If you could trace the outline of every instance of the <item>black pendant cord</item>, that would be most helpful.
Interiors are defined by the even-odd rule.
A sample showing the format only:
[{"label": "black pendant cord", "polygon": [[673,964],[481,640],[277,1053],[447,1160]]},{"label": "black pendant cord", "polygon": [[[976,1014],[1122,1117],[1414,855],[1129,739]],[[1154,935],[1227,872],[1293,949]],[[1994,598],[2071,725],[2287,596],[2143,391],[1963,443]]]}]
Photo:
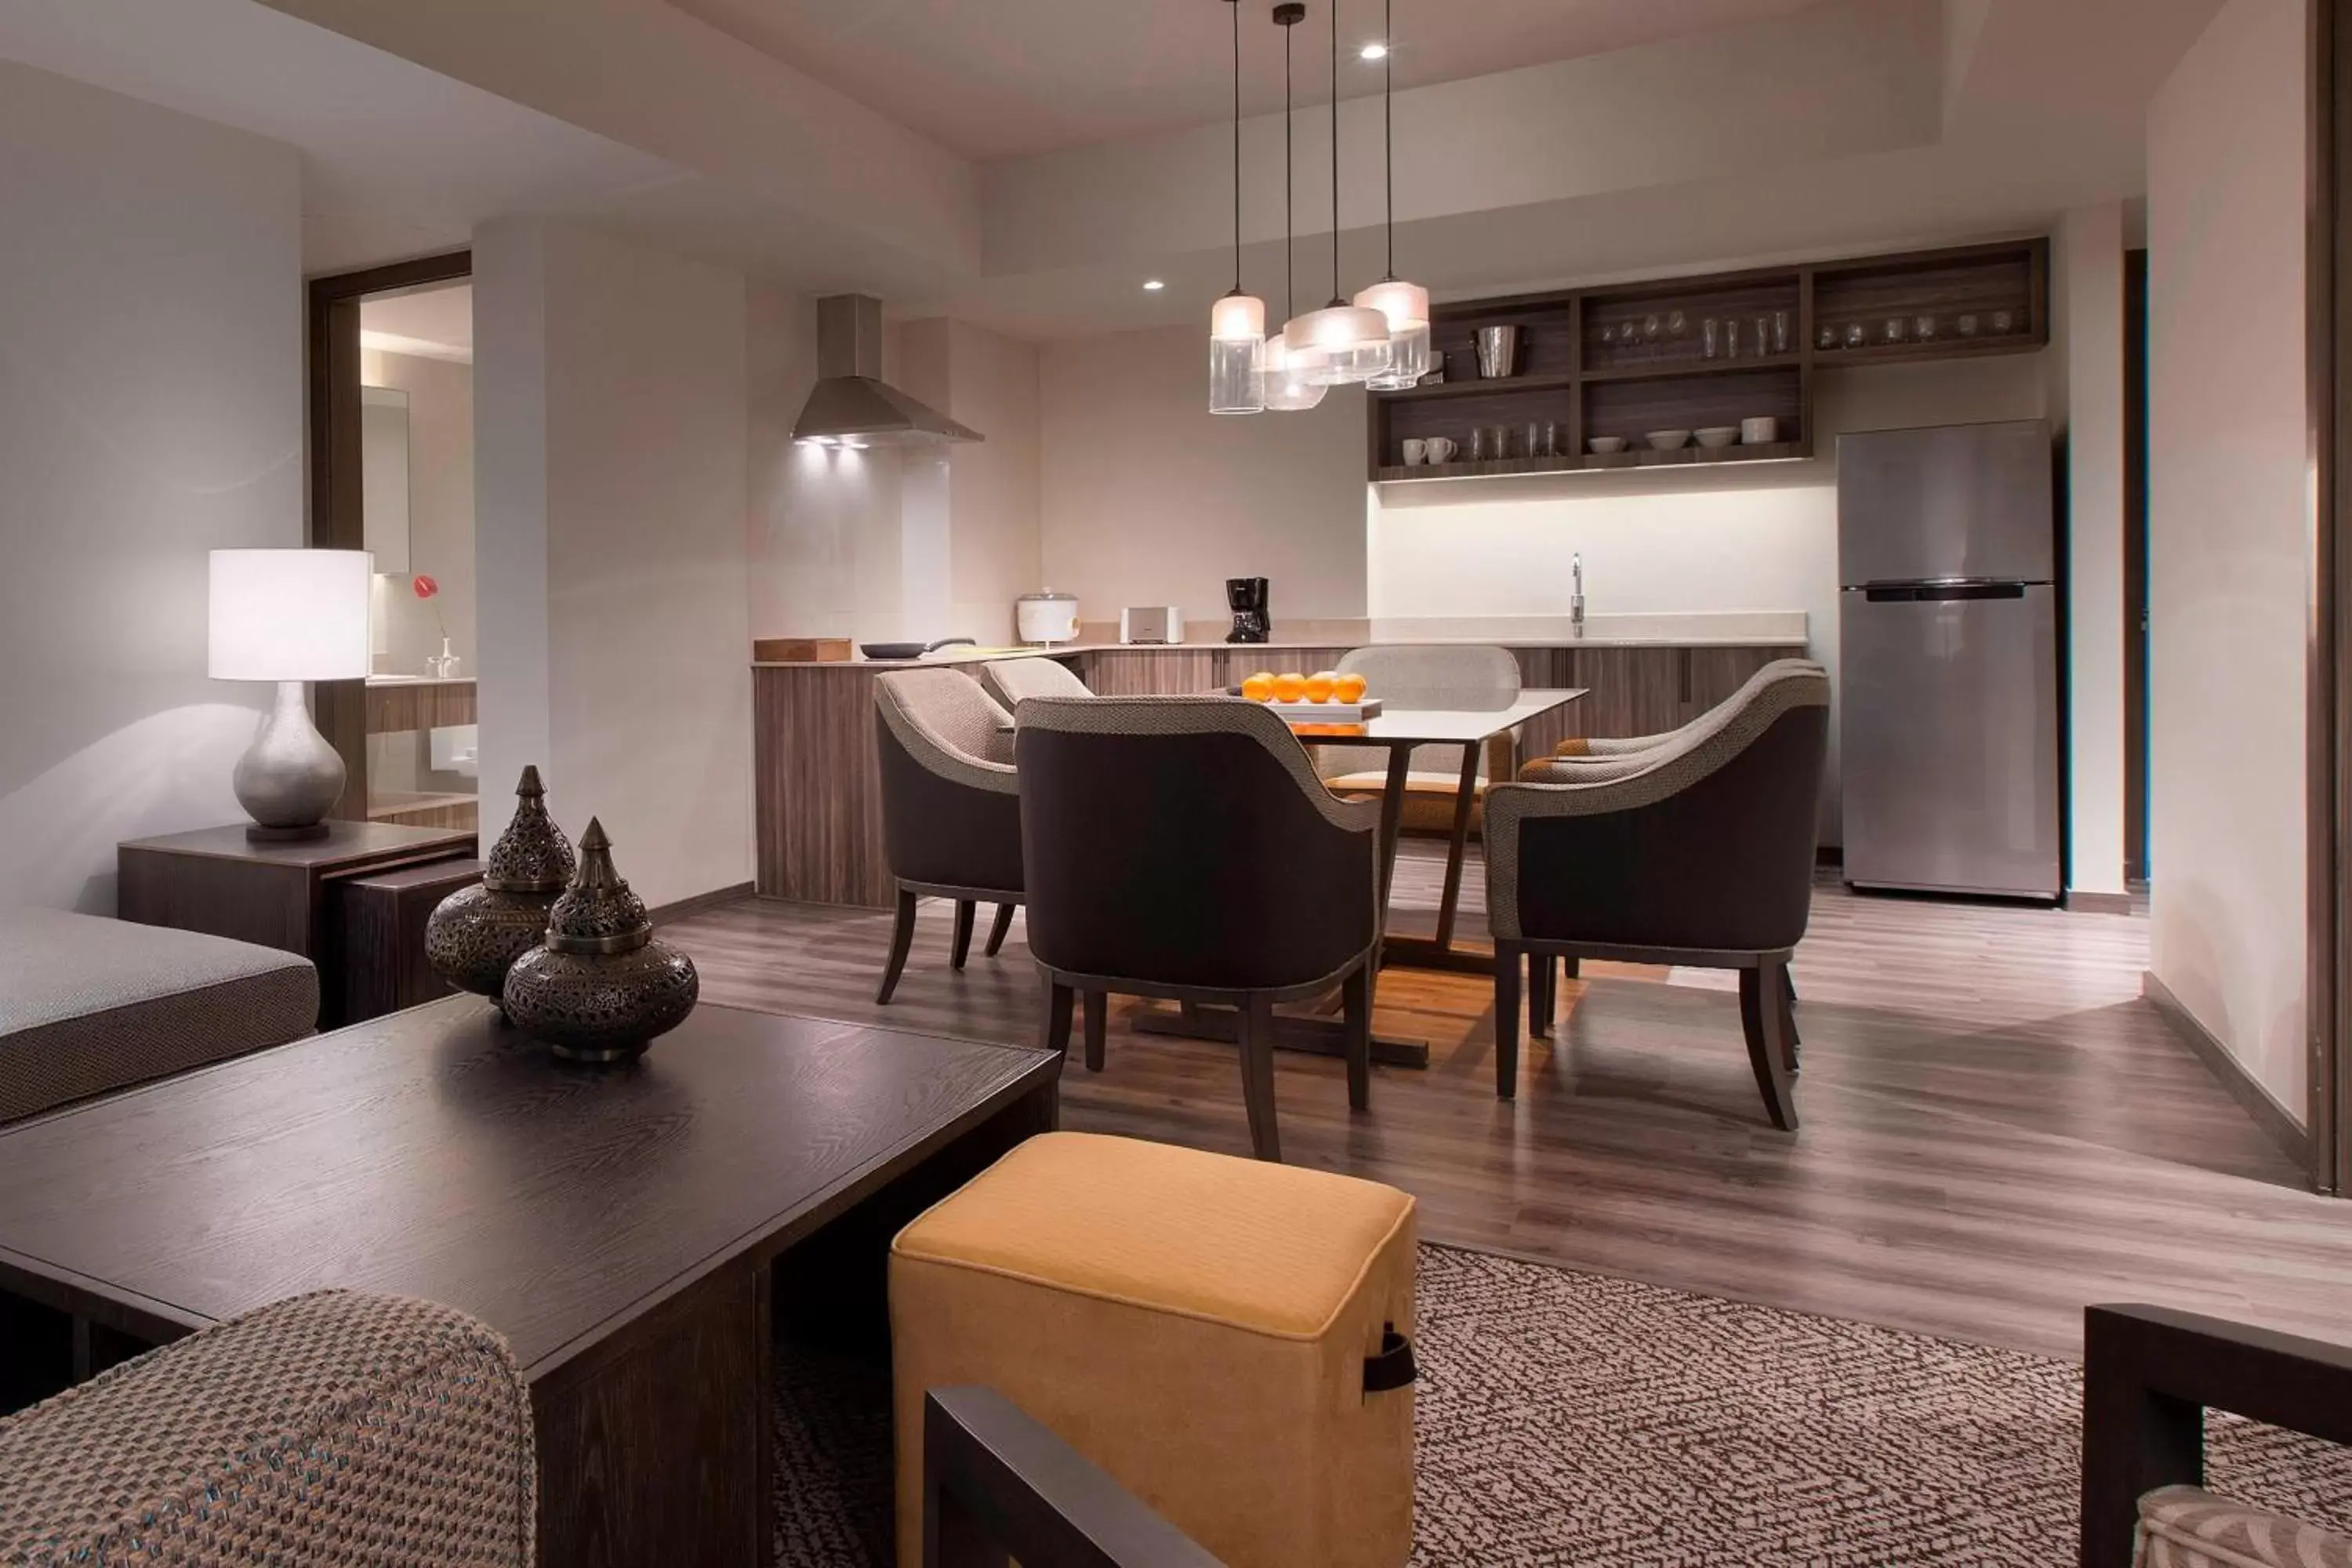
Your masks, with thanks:
[{"label": "black pendant cord", "polygon": [[1241,156],[1241,50],[1240,0],[1227,0],[1233,10],[1233,100],[1234,104],[1233,187],[1234,262],[1234,296],[1243,294]]},{"label": "black pendant cord", "polygon": [[1386,227],[1386,281],[1394,281],[1396,278],[1394,260],[1393,122],[1393,58],[1395,48],[1393,34],[1393,0],[1383,0],[1383,67],[1384,162],[1385,178],[1384,214]]},{"label": "black pendant cord", "polygon": [[1295,313],[1294,284],[1295,279],[1294,172],[1295,161],[1292,130],[1293,125],[1292,58],[1290,24],[1285,24],[1286,262],[1285,320],[1286,324]]},{"label": "black pendant cord", "polygon": [[1339,0],[1330,0],[1330,105],[1332,218],[1332,296],[1329,306],[1336,309],[1347,303],[1340,294],[1339,162],[1339,100],[1338,82],[1339,58]]}]

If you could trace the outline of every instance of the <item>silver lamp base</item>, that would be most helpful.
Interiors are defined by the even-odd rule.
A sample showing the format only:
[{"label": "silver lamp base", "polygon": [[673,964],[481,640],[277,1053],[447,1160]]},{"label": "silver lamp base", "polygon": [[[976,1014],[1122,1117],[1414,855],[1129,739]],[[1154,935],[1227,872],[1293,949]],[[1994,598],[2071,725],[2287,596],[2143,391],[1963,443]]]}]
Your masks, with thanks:
[{"label": "silver lamp base", "polygon": [[234,794],[253,821],[247,837],[256,840],[297,840],[325,837],[330,830],[323,820],[338,801],[347,782],[344,762],[315,727],[308,710],[302,681],[278,682],[275,705],[252,746],[240,758],[233,776]]}]

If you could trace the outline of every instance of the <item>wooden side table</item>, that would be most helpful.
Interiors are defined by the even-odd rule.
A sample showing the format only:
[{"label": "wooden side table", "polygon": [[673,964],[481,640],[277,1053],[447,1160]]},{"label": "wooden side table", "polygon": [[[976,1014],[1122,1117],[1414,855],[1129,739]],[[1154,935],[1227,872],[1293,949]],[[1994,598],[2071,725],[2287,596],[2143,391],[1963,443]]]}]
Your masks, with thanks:
[{"label": "wooden side table", "polygon": [[[474,830],[334,820],[325,838],[289,843],[249,842],[242,824],[122,843],[118,846],[118,913],[128,921],[227,937],[308,956],[320,970],[322,1026],[335,1026],[351,985],[343,973],[345,958],[331,937],[329,906],[342,882],[405,868],[473,858],[478,843]],[[397,987],[389,983],[362,986],[363,992],[385,994]]]}]

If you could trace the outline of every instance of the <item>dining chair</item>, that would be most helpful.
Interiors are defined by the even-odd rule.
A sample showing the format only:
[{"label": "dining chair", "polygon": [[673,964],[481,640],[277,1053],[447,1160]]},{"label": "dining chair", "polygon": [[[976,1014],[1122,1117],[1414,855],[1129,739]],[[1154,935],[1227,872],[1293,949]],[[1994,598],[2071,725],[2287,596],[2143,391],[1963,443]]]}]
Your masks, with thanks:
[{"label": "dining chair", "polygon": [[[1517,658],[1507,648],[1484,645],[1404,644],[1359,647],[1345,654],[1335,668],[1339,673],[1363,675],[1368,691],[1391,709],[1490,709],[1507,706],[1521,695],[1522,673]],[[1453,826],[1464,759],[1458,747],[1416,747],[1410,761],[1402,822],[1409,830],[1446,831]],[[1345,794],[1381,794],[1386,788],[1386,752],[1371,748],[1328,745],[1318,748],[1318,765],[1330,788]],[[1474,788],[1474,802],[1491,783],[1509,781],[1514,768],[1513,742],[1498,735],[1480,761],[1480,781]]]},{"label": "dining chair", "polygon": [[996,660],[979,667],[982,682],[990,694],[1008,710],[1016,709],[1021,700],[1037,697],[1088,697],[1094,695],[1082,679],[1066,665],[1053,658],[1041,656]]},{"label": "dining chair", "polygon": [[1528,1011],[1538,1032],[1549,1029],[1556,999],[1550,960],[1591,958],[1738,971],[1743,1026],[1757,1082],[1775,1127],[1797,1128],[1792,1081],[1798,1064],[1786,970],[1809,920],[1830,688],[1822,668],[1792,660],[1654,749],[1612,759],[1559,763],[1528,770],[1533,778],[1488,792],[1485,845],[1490,926],[1495,939],[1497,1095],[1516,1095],[1522,963],[1532,960]]},{"label": "dining chair", "polygon": [[998,907],[983,952],[993,958],[1007,937],[1014,909],[1024,902],[1020,809],[1008,715],[973,679],[953,669],[893,671],[876,677],[877,737],[886,856],[897,891],[891,949],[876,1003],[888,1005],[910,952],[918,899],[929,895],[954,900],[951,966],[960,971],[967,962],[977,903],[992,902]]},{"label": "dining chair", "polygon": [[1258,704],[1232,698],[1032,698],[1016,709],[1020,803],[1030,948],[1047,981],[1043,1043],[1066,1051],[1076,994],[1087,994],[1087,1068],[1104,1065],[1103,995],[1112,993],[1235,1008],[1252,1147],[1260,1159],[1279,1160],[1273,1064],[1275,1005],[1342,989],[1349,1104],[1360,1111],[1369,1102],[1372,958],[1377,942],[1378,803],[1339,800],[1315,773],[1303,747],[1279,718]]},{"label": "dining chair", "polygon": [[[1707,723],[1716,710],[1711,709],[1686,725],[1664,733],[1629,737],[1573,737],[1558,742],[1554,758],[1570,760],[1618,758],[1652,750],[1673,742],[1695,726]],[[1790,666],[1820,670],[1825,668],[1811,659],[1785,658],[1769,662],[1752,675],[1727,701],[1736,703],[1744,700],[1758,688]],[[1537,759],[1528,763],[1528,771],[1542,770],[1551,759]]]}]

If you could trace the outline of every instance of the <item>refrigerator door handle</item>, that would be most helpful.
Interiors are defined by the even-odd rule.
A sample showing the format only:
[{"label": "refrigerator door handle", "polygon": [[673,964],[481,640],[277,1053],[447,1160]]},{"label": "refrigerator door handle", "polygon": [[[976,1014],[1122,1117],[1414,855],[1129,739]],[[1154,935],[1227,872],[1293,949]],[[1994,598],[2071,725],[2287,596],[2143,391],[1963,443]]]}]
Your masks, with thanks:
[{"label": "refrigerator door handle", "polygon": [[1915,602],[1939,603],[2024,598],[2027,585],[2021,582],[1923,584],[1866,586],[1864,591],[1866,601],[1872,603]]}]

